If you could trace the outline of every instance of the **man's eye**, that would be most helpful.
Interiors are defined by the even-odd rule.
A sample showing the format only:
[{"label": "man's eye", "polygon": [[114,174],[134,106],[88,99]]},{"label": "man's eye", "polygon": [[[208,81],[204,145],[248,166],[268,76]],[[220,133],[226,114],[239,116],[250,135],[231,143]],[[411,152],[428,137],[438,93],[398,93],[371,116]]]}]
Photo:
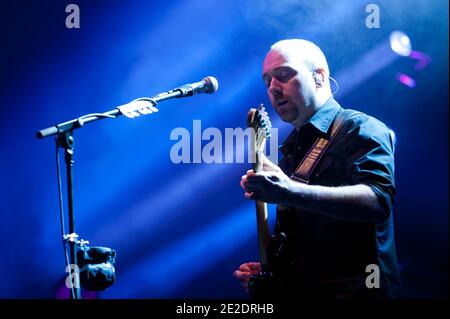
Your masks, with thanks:
[{"label": "man's eye", "polygon": [[281,71],[279,75],[280,78],[283,78],[287,76],[288,72],[286,71]]},{"label": "man's eye", "polygon": [[292,74],[287,70],[282,70],[276,75],[278,76],[276,76],[279,81],[284,82],[288,81],[290,78]]}]

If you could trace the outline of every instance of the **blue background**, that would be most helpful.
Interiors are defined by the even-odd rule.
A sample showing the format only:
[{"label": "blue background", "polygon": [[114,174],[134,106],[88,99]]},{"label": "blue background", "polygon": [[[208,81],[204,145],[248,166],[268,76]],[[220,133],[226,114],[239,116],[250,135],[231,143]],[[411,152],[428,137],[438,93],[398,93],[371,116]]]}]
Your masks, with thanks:
[{"label": "blue background", "polygon": [[[396,174],[398,191],[395,213],[396,237],[403,282],[403,296],[407,298],[448,298],[448,1],[378,1],[381,17],[381,28],[368,29],[365,25],[367,1],[259,1],[215,0],[159,1],[77,0],[81,13],[81,29],[67,29],[65,25],[67,1],[9,1],[0,2],[0,35],[0,124],[0,298],[54,298],[65,277],[58,208],[58,198],[55,168],[55,144],[52,138],[41,140],[34,138],[37,130],[92,112],[106,111],[141,96],[150,96],[213,74],[219,81],[218,93],[162,102],[158,113],[130,120],[125,117],[93,123],[75,133],[75,207],[77,232],[92,244],[111,247],[117,251],[117,283],[97,296],[104,298],[247,298],[232,273],[242,262],[257,259],[256,229],[253,203],[244,199],[239,180],[250,164],[172,164],[169,154],[175,142],[169,139],[173,128],[183,127],[192,132],[193,119],[201,120],[202,128],[215,127],[224,132],[225,128],[245,127],[246,111],[262,102],[269,106],[261,75],[261,63],[271,44],[283,38],[301,37],[317,42],[328,58],[331,72],[341,85],[336,97],[343,106],[361,110],[382,120],[397,133]],[[413,49],[431,56],[432,62],[420,71],[414,69],[416,61],[407,57],[388,56],[393,52],[373,49],[387,47],[390,32],[402,29],[411,39]],[[404,73],[416,79],[416,88],[405,87],[396,78],[397,73]],[[290,131],[288,124],[280,124],[280,142]],[[275,122],[276,114],[268,107],[270,115]],[[376,72],[368,72],[370,64]]]}]

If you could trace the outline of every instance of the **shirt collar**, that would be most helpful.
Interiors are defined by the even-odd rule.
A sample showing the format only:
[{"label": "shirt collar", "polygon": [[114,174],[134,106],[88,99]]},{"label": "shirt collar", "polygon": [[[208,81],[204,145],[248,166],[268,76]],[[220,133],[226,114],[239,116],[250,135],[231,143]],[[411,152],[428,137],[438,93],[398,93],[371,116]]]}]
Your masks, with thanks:
[{"label": "shirt collar", "polygon": [[324,134],[327,134],[329,128],[340,108],[339,103],[332,97],[326,101],[323,106],[318,109],[314,114],[304,125],[310,124],[320,131]]},{"label": "shirt collar", "polygon": [[[341,107],[335,99],[331,97],[331,98],[326,101],[323,106],[319,108],[309,120],[303,124],[299,131],[304,127],[308,125],[311,125],[324,134],[327,134],[332,123],[338,112]],[[282,145],[279,146],[279,148],[285,157],[289,153],[293,146],[296,142],[298,133],[296,129],[294,129],[285,140]]]}]

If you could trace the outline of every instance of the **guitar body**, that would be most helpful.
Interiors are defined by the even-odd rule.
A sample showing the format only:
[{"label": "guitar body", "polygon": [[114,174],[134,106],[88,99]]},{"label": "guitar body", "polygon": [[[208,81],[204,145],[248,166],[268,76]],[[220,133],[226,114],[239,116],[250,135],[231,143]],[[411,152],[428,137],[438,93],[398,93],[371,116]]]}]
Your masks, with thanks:
[{"label": "guitar body", "polygon": [[272,272],[261,272],[251,276],[248,287],[250,296],[253,299],[259,299],[257,300],[266,299],[272,299],[278,296],[279,287],[279,283]]},{"label": "guitar body", "polygon": [[282,280],[279,274],[281,274],[280,265],[287,263],[287,256],[285,255],[286,237],[285,233],[281,233],[271,236],[269,244],[267,247],[267,252],[268,262],[266,265],[262,265],[261,272],[251,276],[249,283],[249,291],[251,299],[273,299],[279,297],[282,286]]}]

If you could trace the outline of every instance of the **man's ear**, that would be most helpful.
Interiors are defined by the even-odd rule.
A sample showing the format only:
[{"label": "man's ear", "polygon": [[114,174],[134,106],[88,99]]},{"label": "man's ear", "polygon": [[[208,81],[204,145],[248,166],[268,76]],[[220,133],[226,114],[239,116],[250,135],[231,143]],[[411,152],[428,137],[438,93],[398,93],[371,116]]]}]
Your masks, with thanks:
[{"label": "man's ear", "polygon": [[325,80],[325,71],[323,68],[319,68],[314,70],[314,78],[315,82],[318,87],[322,87]]}]

